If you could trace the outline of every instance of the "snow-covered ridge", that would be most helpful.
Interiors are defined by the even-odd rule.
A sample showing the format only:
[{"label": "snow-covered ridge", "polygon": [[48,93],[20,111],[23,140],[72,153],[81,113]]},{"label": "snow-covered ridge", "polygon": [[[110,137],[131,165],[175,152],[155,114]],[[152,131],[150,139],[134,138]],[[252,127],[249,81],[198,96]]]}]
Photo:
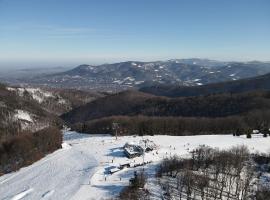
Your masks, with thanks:
[{"label": "snow-covered ridge", "polygon": [[33,99],[34,100],[38,102],[38,103],[42,103],[48,99],[57,99],[58,103],[60,104],[64,104],[66,103],[65,99],[64,99],[58,95],[55,95],[52,93],[39,88],[23,88],[7,87],[7,90],[16,92],[18,95],[22,97],[26,95],[24,94],[29,94]]}]

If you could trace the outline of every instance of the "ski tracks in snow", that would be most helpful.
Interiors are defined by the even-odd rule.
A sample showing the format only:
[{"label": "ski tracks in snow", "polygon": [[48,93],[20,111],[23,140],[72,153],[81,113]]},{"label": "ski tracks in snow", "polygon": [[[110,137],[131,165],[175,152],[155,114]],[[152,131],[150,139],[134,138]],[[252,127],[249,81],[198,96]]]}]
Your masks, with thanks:
[{"label": "ski tracks in snow", "polygon": [[34,189],[33,188],[29,188],[29,189],[23,191],[11,198],[11,200],[19,200],[25,197],[30,194],[30,193],[34,191]]}]

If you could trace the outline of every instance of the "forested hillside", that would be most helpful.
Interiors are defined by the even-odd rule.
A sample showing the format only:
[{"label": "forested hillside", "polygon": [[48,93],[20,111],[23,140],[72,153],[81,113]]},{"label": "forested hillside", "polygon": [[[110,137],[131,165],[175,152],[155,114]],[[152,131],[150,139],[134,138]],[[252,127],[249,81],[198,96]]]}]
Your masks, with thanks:
[{"label": "forested hillside", "polygon": [[60,119],[55,115],[49,112],[41,106],[38,102],[28,98],[18,95],[13,91],[9,90],[5,85],[1,85],[0,88],[0,142],[7,140],[17,135],[23,131],[35,131],[50,126],[57,126],[62,123]]},{"label": "forested hillside", "polygon": [[6,85],[0,84],[0,175],[9,172],[16,170],[23,166],[28,165],[49,153],[61,147],[62,139],[62,133],[58,130],[62,128],[63,122],[58,116],[58,115],[91,101],[102,96],[101,94],[87,92],[76,90],[28,88],[16,87],[10,87]]},{"label": "forested hillside", "polygon": [[244,79],[232,81],[216,83],[199,86],[188,87],[182,86],[164,84],[160,84],[148,87],[144,87],[140,89],[140,91],[160,96],[177,97],[198,96],[202,95],[206,95],[220,93],[238,93],[259,90],[270,90],[270,74],[266,74],[266,75],[259,76],[251,78]]},{"label": "forested hillside", "polygon": [[265,110],[270,109],[270,92],[258,92],[235,94],[226,94],[202,96],[197,97],[175,98],[159,97],[135,91],[128,91],[104,97],[77,108],[63,115],[62,118],[66,121],[70,123],[82,122],[105,117],[121,115],[132,116],[142,115],[146,116],[181,117],[208,117],[212,118],[217,117],[223,117],[235,115],[240,115],[255,110]]}]

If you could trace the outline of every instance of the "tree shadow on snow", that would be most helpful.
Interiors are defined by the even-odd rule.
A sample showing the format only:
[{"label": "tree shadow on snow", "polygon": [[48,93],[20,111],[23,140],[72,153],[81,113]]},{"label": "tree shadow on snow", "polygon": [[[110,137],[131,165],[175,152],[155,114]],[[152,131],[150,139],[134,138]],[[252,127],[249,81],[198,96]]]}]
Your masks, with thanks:
[{"label": "tree shadow on snow", "polygon": [[122,148],[112,148],[110,152],[110,153],[107,154],[107,156],[116,157],[125,157],[125,154]]},{"label": "tree shadow on snow", "polygon": [[102,190],[107,192],[109,195],[110,196],[115,196],[116,192],[117,194],[126,186],[124,185],[96,185],[92,187],[95,187]]}]

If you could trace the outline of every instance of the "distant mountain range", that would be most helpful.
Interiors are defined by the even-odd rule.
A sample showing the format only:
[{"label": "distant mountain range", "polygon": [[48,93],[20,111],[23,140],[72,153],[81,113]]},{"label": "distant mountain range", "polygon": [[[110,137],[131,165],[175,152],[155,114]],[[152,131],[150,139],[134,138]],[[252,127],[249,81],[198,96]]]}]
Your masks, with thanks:
[{"label": "distant mountain range", "polygon": [[97,66],[84,64],[70,70],[62,72],[28,78],[21,78],[19,82],[32,85],[65,88],[88,89],[102,91],[110,91],[114,92],[132,88],[137,88],[159,84],[170,84],[182,86],[195,86],[226,81],[242,79],[265,74],[270,72],[270,63],[266,62],[252,61],[254,62],[223,62],[211,60],[194,58],[192,59],[177,59],[165,61],[146,62],[132,61],[110,64],[105,64]]},{"label": "distant mountain range", "polygon": [[139,115],[148,116],[161,116],[166,117],[170,116],[174,117],[178,116],[187,117],[223,117],[242,114],[254,110],[266,110],[270,109],[269,99],[270,83],[270,73],[256,77],[232,81],[204,85],[200,86],[182,87],[171,85],[160,85],[142,88],[141,91],[126,91],[100,98],[96,100],[74,109],[62,116],[65,121],[72,123],[84,122],[101,118],[115,116],[135,116]]},{"label": "distant mountain range", "polygon": [[190,87],[186,86],[171,85],[165,84],[159,84],[147,87],[140,88],[140,91],[148,93],[159,96],[177,97],[199,96],[212,94],[229,93],[237,93],[248,92],[258,90],[270,90],[270,73],[255,77],[247,78],[235,81],[231,81],[216,83],[208,84],[200,86],[194,86]]}]

